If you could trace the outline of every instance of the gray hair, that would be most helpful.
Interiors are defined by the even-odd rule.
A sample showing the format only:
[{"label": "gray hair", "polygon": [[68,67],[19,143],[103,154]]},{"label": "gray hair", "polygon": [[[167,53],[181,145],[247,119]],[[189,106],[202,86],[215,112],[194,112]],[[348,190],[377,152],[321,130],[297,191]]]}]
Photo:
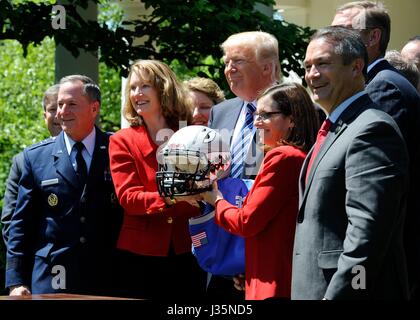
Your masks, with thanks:
[{"label": "gray hair", "polygon": [[83,94],[89,98],[91,102],[93,102],[98,101],[100,105],[101,103],[101,94],[99,86],[90,78],[84,75],[70,75],[62,78],[59,83],[60,85],[64,83],[71,82],[75,82],[79,81],[83,83]]},{"label": "gray hair", "polygon": [[392,66],[396,69],[416,88],[417,88],[419,81],[420,73],[417,67],[414,63],[403,58],[399,52],[395,50],[391,50],[386,53],[385,58]]},{"label": "gray hair", "polygon": [[329,26],[319,30],[311,37],[311,41],[319,39],[323,39],[327,42],[333,45],[334,49],[334,53],[340,56],[344,65],[348,65],[355,60],[361,58],[364,62],[363,74],[366,78],[367,73],[368,59],[368,54],[365,46],[358,32],[354,30],[345,27],[339,26]]}]

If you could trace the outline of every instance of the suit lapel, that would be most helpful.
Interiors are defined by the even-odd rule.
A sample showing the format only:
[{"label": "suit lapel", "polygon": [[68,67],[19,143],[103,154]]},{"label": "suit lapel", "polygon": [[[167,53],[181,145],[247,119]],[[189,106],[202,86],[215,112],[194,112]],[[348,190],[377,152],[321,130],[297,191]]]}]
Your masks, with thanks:
[{"label": "suit lapel", "polygon": [[[307,196],[308,191],[312,183],[314,175],[319,164],[327,152],[347,128],[349,123],[368,106],[373,102],[369,98],[366,93],[354,101],[347,108],[340,116],[336,123],[332,125],[324,142],[320,149],[318,154],[313,163],[309,174],[307,184],[305,180],[308,162],[313,151],[313,147],[309,152],[303,164],[299,182],[299,189],[300,199],[299,203],[300,209],[302,208]],[[301,212],[299,214],[300,217]]]},{"label": "suit lapel", "polygon": [[230,138],[229,145],[231,145],[233,140],[233,136],[236,124],[240,115],[244,101],[243,100],[238,98],[239,99],[233,99],[231,106],[229,108],[225,108],[225,116],[227,120],[225,128],[231,132]]},{"label": "suit lapel", "polygon": [[299,209],[303,203],[304,195],[306,196],[305,192],[306,186],[306,181],[305,181],[308,164],[313,151],[314,146],[313,145],[311,149],[308,153],[303,163],[301,171],[299,177]]},{"label": "suit lapel", "polygon": [[79,182],[74,169],[71,163],[69,155],[67,151],[64,139],[64,134],[62,131],[56,139],[53,151],[54,164],[53,164],[56,169],[57,173],[66,181],[70,183],[74,188],[79,188]]}]

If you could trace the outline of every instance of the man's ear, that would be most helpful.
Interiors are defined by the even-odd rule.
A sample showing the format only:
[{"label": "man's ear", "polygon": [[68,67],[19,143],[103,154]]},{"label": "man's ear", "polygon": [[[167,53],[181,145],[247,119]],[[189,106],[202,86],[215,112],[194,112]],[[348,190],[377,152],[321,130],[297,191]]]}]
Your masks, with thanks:
[{"label": "man's ear", "polygon": [[352,62],[352,71],[354,76],[355,76],[359,75],[363,73],[363,69],[365,65],[364,59],[358,58]]},{"label": "man's ear", "polygon": [[98,101],[96,101],[92,103],[92,111],[95,113],[99,113],[99,108],[100,106]]},{"label": "man's ear", "polygon": [[274,65],[273,62],[269,61],[263,64],[263,73],[266,75],[271,75],[273,72]]},{"label": "man's ear", "polygon": [[379,46],[382,34],[382,33],[381,29],[377,28],[373,28],[375,29],[369,30],[369,32],[367,41],[368,43],[366,44],[370,47],[376,46],[377,45]]}]

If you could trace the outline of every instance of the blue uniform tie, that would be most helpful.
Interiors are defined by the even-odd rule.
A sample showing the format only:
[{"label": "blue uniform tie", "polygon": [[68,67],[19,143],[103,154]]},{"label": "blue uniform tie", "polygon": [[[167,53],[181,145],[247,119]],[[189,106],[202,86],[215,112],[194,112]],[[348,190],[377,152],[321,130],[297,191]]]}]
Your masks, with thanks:
[{"label": "blue uniform tie", "polygon": [[75,145],[74,145],[77,151],[76,156],[77,169],[76,172],[80,182],[83,186],[86,182],[87,174],[87,168],[86,163],[82,155],[82,152],[84,148],[84,144],[81,142],[76,142]]}]

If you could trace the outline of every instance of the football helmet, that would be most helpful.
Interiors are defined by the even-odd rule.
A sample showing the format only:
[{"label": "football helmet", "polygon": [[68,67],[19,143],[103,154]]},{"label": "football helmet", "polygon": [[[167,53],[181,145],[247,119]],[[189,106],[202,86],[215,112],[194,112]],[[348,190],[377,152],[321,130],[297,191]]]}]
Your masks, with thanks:
[{"label": "football helmet", "polygon": [[212,183],[216,180],[228,176],[230,169],[231,159],[229,147],[222,139],[218,132],[205,126],[197,125],[192,125],[183,128],[175,132],[158,154],[159,171],[156,174],[156,181],[160,195],[166,197],[193,195],[206,191],[211,190]]}]

